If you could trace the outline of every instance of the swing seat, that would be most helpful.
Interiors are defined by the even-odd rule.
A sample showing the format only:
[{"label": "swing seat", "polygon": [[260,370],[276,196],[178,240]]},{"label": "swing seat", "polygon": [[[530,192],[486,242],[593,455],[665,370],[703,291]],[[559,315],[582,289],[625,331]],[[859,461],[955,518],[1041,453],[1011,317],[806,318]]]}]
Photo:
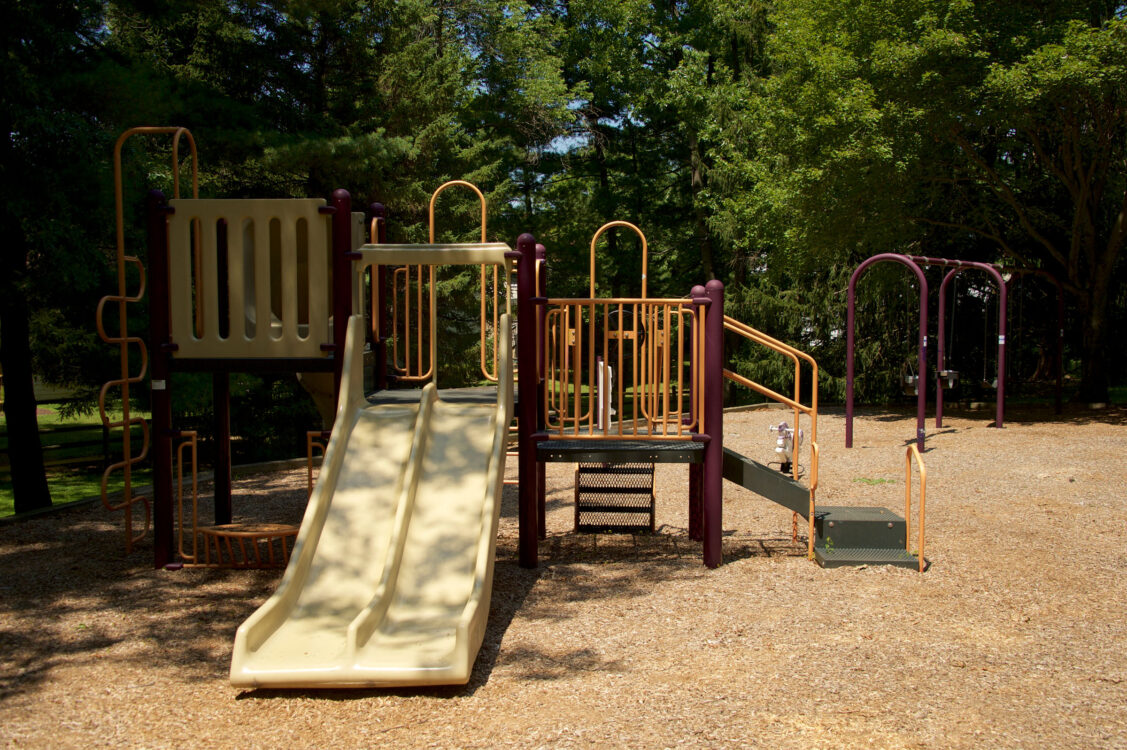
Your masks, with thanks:
[{"label": "swing seat", "polygon": [[938,382],[940,387],[946,389],[954,389],[959,383],[959,371],[949,370],[940,370],[938,373]]},{"label": "swing seat", "polygon": [[902,383],[903,394],[911,396],[918,395],[919,391],[919,380],[918,375],[910,374],[903,376]]},{"label": "swing seat", "polygon": [[996,378],[993,380],[983,379],[981,382],[981,387],[984,389],[997,389],[997,380]]}]

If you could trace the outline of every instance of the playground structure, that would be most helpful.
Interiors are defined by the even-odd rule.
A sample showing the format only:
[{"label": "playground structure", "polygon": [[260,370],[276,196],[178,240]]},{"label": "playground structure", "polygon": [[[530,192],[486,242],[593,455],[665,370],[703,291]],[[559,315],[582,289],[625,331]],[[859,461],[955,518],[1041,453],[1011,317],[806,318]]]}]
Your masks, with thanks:
[{"label": "playground structure", "polygon": [[915,275],[919,289],[917,368],[905,378],[905,392],[912,392],[917,401],[916,446],[923,451],[926,437],[925,420],[927,388],[928,311],[929,297],[925,267],[934,266],[948,269],[939,287],[936,382],[936,427],[942,427],[944,391],[958,384],[959,373],[948,368],[946,346],[946,297],[949,286],[958,274],[971,270],[985,272],[997,288],[997,337],[996,376],[991,386],[996,390],[994,427],[1003,428],[1006,385],[1006,345],[1008,310],[1008,294],[1013,278],[1023,275],[1037,275],[1051,281],[1057,293],[1057,333],[1055,351],[1055,409],[1060,414],[1063,371],[1063,287],[1054,276],[1038,269],[1015,269],[987,263],[891,253],[882,253],[870,257],[858,265],[851,276],[847,290],[846,421],[845,447],[851,448],[853,441],[855,318],[856,285],[864,272],[877,263],[892,262],[904,265]]},{"label": "playground structure", "polygon": [[[641,229],[624,221],[604,225],[592,237],[590,292],[585,298],[549,298],[547,251],[526,233],[515,246],[486,242],[484,196],[468,182],[443,184],[431,198],[431,244],[386,244],[386,215],[376,208],[367,224],[341,189],[328,205],[318,200],[252,200],[148,199],[153,411],[154,565],[287,565],[276,594],[239,629],[231,679],[241,685],[396,685],[465,682],[481,641],[488,604],[508,429],[515,410],[517,420],[519,563],[535,568],[544,528],[545,463],[577,463],[576,528],[653,530],[652,479],[654,463],[688,464],[689,531],[709,568],[722,564],[723,481],[734,482],[791,510],[796,542],[800,517],[805,520],[808,556],[822,565],[891,564],[923,570],[926,472],[914,445],[906,453],[906,508],[903,518],[886,509],[818,506],[817,364],[810,356],[723,314],[724,288],[718,280],[693,287],[684,298],[650,298],[646,284],[647,244]],[[331,372],[338,395],[336,417],[301,528],[268,525],[249,528],[230,524],[229,424],[222,386],[228,372]],[[177,542],[172,462],[195,454],[195,436],[172,428],[171,373],[178,370],[214,373],[219,450],[215,526],[202,528],[194,514],[187,544],[182,498]],[[435,268],[480,264],[480,339],[482,376],[497,385],[475,389],[440,388]],[[794,415],[786,474],[723,446],[723,380],[727,379],[786,406]],[[596,245],[604,232],[617,228],[636,232],[642,243],[641,297],[596,297]],[[725,333],[767,348],[794,362],[794,396],[783,395],[724,367]],[[434,244],[433,201],[452,184],[472,187],[482,204],[482,243]],[[377,352],[376,393],[363,393],[364,346]],[[919,473],[916,549],[911,541],[912,463]],[[807,434],[806,485],[801,483],[797,442]],[[810,370],[811,397],[804,405],[799,390],[804,366]],[[124,354],[122,383],[140,383],[146,371],[130,377]],[[610,517],[583,523],[581,510]]]}]

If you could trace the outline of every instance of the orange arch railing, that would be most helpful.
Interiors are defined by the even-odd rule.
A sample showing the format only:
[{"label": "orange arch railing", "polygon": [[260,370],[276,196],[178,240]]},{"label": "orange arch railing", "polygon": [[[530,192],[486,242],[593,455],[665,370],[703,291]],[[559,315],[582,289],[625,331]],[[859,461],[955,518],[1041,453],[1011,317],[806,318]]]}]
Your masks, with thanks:
[{"label": "orange arch railing", "polygon": [[919,477],[919,510],[917,543],[918,567],[919,572],[924,572],[926,565],[924,552],[925,536],[926,490],[926,469],[917,446],[913,444],[907,448],[905,462],[905,519],[906,531],[905,536],[906,552],[911,555],[912,505],[912,466],[914,461],[918,469]]},{"label": "orange arch railing", "polygon": [[648,245],[646,237],[639,227],[629,222],[618,220],[606,223],[597,230],[590,241],[590,267],[589,296],[595,299],[596,277],[596,266],[595,253],[598,240],[606,230],[617,227],[628,228],[637,234],[642,244],[641,295],[644,300],[647,296],[647,285]]}]

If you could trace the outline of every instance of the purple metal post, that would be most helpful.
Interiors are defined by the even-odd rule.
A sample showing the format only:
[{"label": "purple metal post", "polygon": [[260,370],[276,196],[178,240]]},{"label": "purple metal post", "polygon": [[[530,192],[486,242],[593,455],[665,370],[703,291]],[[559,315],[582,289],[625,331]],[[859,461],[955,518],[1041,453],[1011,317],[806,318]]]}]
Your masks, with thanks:
[{"label": "purple metal post", "polygon": [[[937,364],[937,370],[945,369],[944,339],[945,335],[945,299],[946,287],[955,274],[965,269],[976,269],[988,273],[998,286],[998,338],[997,361],[996,417],[995,426],[1001,429],[1004,425],[1005,365],[1005,350],[1007,307],[1007,285],[996,266],[984,263],[917,256],[909,256],[913,261],[919,264],[953,268],[945,276],[940,287],[938,335],[939,358]],[[937,397],[936,426],[941,426],[942,406],[942,388],[938,388],[937,380]]]},{"label": "purple metal post", "polygon": [[710,302],[706,311],[704,368],[705,390],[704,414],[706,434],[702,489],[703,531],[703,556],[705,565],[710,568],[718,567],[722,562],[723,416],[723,379],[724,287],[721,281],[713,279],[706,284],[705,295]]},{"label": "purple metal post", "polygon": [[[537,330],[537,341],[538,361],[536,385],[533,396],[536,398],[535,407],[537,417],[536,428],[538,432],[545,429],[544,410],[544,384],[546,368],[546,351],[547,305],[537,305],[536,314],[538,323]],[[538,539],[546,539],[546,462],[537,461],[537,497]],[[537,278],[537,297],[547,298],[547,276],[546,247],[538,242],[535,246],[535,255],[540,272]]]},{"label": "purple metal post", "polygon": [[161,192],[154,190],[148,194],[146,202],[150,296],[149,342],[152,396],[151,402],[152,428],[154,567],[159,569],[171,562],[174,554],[174,522],[172,476],[173,459],[171,419],[170,362],[171,355],[167,345],[171,342],[169,301],[168,216],[172,211]]},{"label": "purple metal post", "polygon": [[917,434],[916,438],[918,450],[923,450],[925,439],[926,378],[927,313],[928,288],[926,278],[921,268],[909,256],[893,253],[881,253],[873,256],[862,262],[854,271],[849,281],[847,293],[847,358],[846,389],[846,425],[845,448],[851,448],[853,441],[853,391],[854,369],[855,287],[860,275],[870,266],[881,261],[894,261],[908,266],[916,275],[920,289],[919,315],[918,354]]},{"label": "purple metal post", "polygon": [[538,472],[534,434],[537,422],[536,374],[539,357],[535,321],[537,320],[535,270],[535,238],[526,232],[517,239],[517,251],[520,257],[517,261],[517,313],[518,319],[517,370],[525,376],[520,389],[522,396],[519,400],[518,425],[518,555],[520,567],[535,568],[538,563]]},{"label": "purple metal post", "polygon": [[[381,391],[387,389],[387,339],[389,335],[389,320],[387,312],[387,281],[386,266],[380,265],[373,269],[374,276],[371,280],[372,286],[371,293],[375,302],[375,318],[372,322],[375,335],[374,347],[375,351],[375,364],[374,383],[376,390]],[[372,203],[369,210],[372,217],[379,220],[376,224],[376,244],[387,244],[387,209],[382,203]]]}]

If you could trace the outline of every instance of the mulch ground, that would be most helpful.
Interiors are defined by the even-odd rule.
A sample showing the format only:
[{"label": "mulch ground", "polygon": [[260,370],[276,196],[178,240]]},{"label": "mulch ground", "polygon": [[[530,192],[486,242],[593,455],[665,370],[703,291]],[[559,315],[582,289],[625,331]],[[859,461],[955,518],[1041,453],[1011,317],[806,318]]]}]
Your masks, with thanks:
[{"label": "mulch ground", "polygon": [[[1005,430],[992,429],[988,412],[956,414],[941,430],[927,425],[927,573],[882,567],[821,570],[791,540],[791,513],[731,485],[726,486],[724,566],[707,571],[686,532],[686,468],[659,467],[656,536],[578,535],[572,531],[573,474],[567,465],[550,467],[548,533],[536,571],[517,566],[516,488],[506,487],[489,628],[469,685],[425,690],[239,690],[226,681],[234,630],[276,587],[281,571],[152,570],[149,543],[125,556],[121,518],[96,506],[0,526],[0,744],[12,747],[716,747],[827,748],[850,747],[1127,748],[1127,412],[1010,413]],[[914,417],[870,410],[856,420],[854,449],[845,450],[842,413],[823,414],[817,430],[821,452],[819,502],[831,505],[880,505],[903,511],[905,446],[915,433]],[[237,483],[236,514],[249,520],[298,520],[305,499],[305,471],[299,470],[245,478]],[[787,413],[764,411],[726,414],[726,444],[764,461],[772,454],[766,428]]]}]

